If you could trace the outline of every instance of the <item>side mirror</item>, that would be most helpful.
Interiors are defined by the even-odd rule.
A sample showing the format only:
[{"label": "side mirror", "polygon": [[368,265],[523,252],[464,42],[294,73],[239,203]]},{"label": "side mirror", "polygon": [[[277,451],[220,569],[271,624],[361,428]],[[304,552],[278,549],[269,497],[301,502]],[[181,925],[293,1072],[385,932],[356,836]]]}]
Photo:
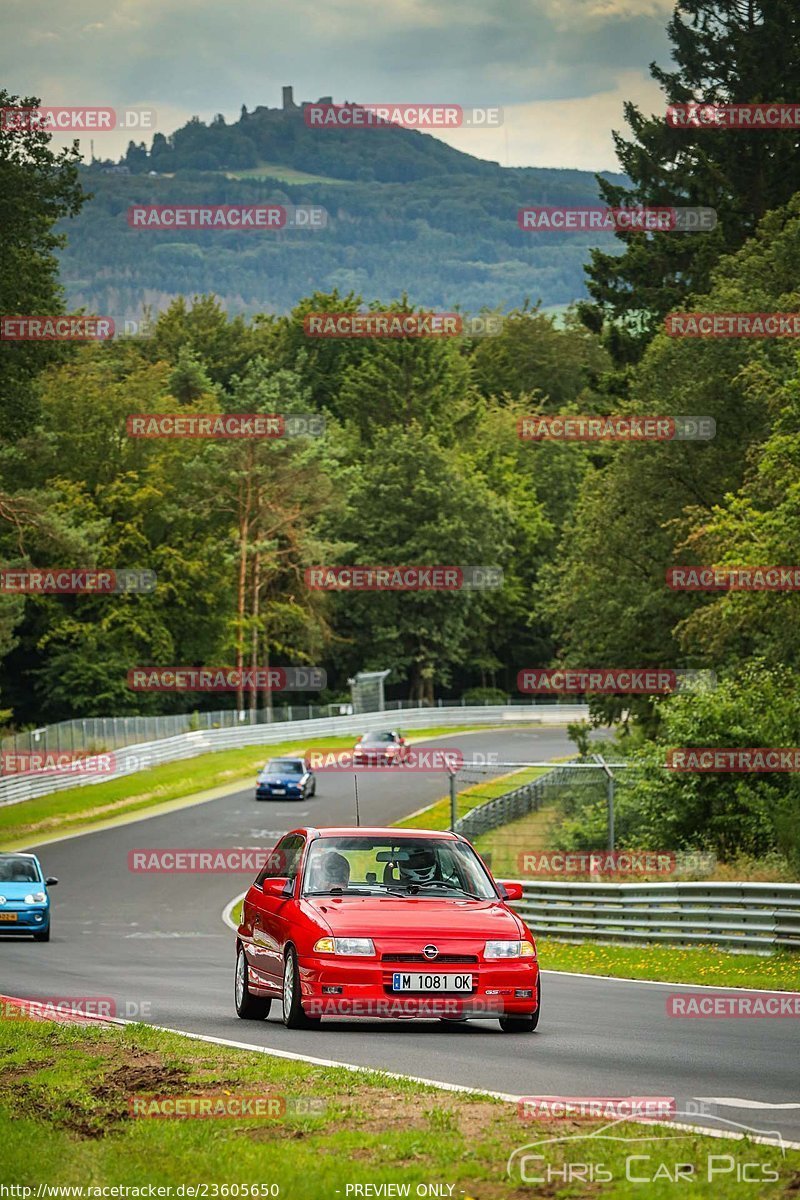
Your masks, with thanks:
[{"label": "side mirror", "polygon": [[286,877],[271,877],[263,880],[262,885],[262,890],[265,895],[275,896],[289,898],[293,895],[294,887],[294,881]]},{"label": "side mirror", "polygon": [[511,901],[520,901],[523,897],[523,888],[521,884],[516,882],[502,882],[498,881],[498,886],[504,900]]},{"label": "side mirror", "polygon": [[54,886],[58,884],[58,878],[50,876],[45,878],[45,882],[47,886]]}]

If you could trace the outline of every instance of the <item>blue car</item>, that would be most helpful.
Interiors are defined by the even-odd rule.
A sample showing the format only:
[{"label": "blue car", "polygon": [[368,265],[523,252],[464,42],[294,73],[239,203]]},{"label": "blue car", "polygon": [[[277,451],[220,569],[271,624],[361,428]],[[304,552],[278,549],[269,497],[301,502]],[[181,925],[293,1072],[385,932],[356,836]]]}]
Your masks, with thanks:
[{"label": "blue car", "polygon": [[51,921],[48,887],[58,884],[57,878],[44,876],[39,860],[35,855],[27,853],[0,853],[0,933],[8,933],[32,935],[34,940],[45,942],[50,940]]},{"label": "blue car", "polygon": [[277,799],[297,799],[304,800],[316,794],[316,778],[309,764],[303,758],[277,758],[269,761],[256,778],[256,800]]}]

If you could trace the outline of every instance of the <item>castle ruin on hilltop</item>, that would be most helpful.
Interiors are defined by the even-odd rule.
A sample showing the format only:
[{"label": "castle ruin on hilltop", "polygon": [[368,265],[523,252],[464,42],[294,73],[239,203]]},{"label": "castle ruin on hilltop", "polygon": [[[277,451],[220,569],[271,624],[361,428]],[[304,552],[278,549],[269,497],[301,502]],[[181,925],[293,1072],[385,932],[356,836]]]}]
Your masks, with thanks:
[{"label": "castle ruin on hilltop", "polygon": [[[281,117],[287,113],[301,113],[308,104],[333,104],[333,96],[324,96],[315,101],[302,101],[299,105],[294,101],[292,85],[282,86],[282,106],[277,108],[261,105],[257,106],[250,115],[260,115],[275,118]],[[246,108],[243,106],[243,115],[246,115]]]}]

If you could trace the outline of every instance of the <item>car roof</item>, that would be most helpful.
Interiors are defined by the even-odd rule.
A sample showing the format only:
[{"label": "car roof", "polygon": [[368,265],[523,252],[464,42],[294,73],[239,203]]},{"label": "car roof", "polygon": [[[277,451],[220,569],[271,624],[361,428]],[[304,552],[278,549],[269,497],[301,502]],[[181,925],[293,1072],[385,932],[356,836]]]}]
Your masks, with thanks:
[{"label": "car roof", "polygon": [[38,859],[36,855],[30,852],[13,851],[3,852],[0,851],[0,858],[11,857],[26,857],[38,861]]},{"label": "car roof", "polygon": [[306,834],[310,837],[319,837],[323,838],[339,836],[385,836],[396,840],[411,836],[426,839],[441,838],[458,841],[462,840],[459,835],[448,831],[389,827],[342,826],[331,827],[299,829],[291,832]]}]

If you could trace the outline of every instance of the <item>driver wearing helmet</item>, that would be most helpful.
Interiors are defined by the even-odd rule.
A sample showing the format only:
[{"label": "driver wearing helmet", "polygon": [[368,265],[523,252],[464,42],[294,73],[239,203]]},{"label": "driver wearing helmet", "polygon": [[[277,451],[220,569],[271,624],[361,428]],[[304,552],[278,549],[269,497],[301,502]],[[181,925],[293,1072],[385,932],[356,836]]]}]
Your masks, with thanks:
[{"label": "driver wearing helmet", "polygon": [[424,885],[433,881],[437,874],[437,857],[433,848],[424,846],[415,846],[408,850],[405,857],[399,860],[398,865],[400,882],[406,884]]},{"label": "driver wearing helmet", "polygon": [[350,866],[348,860],[341,854],[335,851],[327,851],[322,855],[318,856],[312,867],[309,878],[309,889],[313,891],[325,891],[335,888],[345,889],[349,886],[350,878]]}]

